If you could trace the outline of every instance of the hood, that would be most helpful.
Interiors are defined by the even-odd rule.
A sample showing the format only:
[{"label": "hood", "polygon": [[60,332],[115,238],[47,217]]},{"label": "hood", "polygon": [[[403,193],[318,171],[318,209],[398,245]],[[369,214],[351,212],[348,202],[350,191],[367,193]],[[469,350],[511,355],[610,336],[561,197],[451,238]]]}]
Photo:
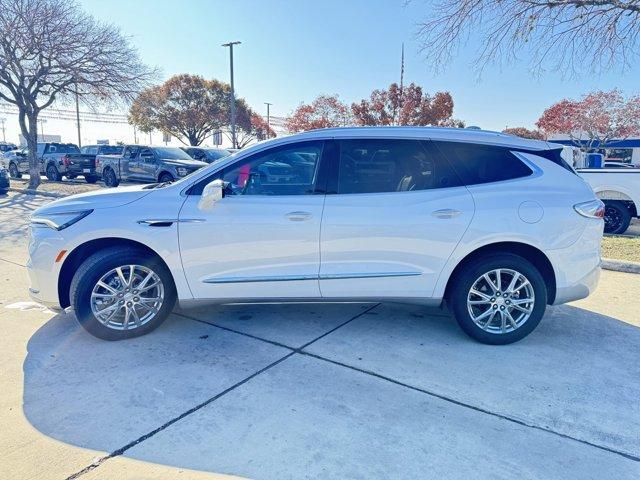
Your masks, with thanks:
[{"label": "hood", "polygon": [[192,169],[196,169],[207,166],[208,163],[196,160],[190,160],[168,159],[162,159],[163,163],[178,166],[180,166]]},{"label": "hood", "polygon": [[145,188],[149,185],[136,185],[109,189],[103,189],[74,195],[57,200],[35,210],[34,214],[50,213],[70,211],[119,207],[136,201],[151,193],[154,189]]}]

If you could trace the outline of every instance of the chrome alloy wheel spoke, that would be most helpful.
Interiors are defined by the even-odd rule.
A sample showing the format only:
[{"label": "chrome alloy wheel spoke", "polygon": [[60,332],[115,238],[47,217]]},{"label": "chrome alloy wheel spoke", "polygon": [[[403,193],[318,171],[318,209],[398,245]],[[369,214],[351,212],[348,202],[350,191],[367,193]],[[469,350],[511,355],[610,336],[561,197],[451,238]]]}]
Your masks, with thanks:
[{"label": "chrome alloy wheel spoke", "polygon": [[103,275],[96,283],[91,293],[90,301],[93,314],[106,327],[118,330],[130,330],[138,328],[150,321],[157,315],[163,305],[165,292],[162,280],[156,273],[147,267],[139,265],[124,265],[115,268]]},{"label": "chrome alloy wheel spoke", "polygon": [[535,297],[532,285],[523,274],[512,269],[503,268],[489,271],[480,276],[474,283],[469,291],[467,298],[467,307],[470,317],[478,327],[490,333],[501,334],[509,333],[521,327],[530,317],[533,311],[535,303]]}]

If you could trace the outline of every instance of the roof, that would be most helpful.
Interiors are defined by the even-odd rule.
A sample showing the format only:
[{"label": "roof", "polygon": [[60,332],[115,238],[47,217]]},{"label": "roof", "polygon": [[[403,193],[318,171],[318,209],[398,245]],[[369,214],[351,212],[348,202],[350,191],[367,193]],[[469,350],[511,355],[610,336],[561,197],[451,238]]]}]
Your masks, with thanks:
[{"label": "roof", "polygon": [[296,138],[304,139],[317,138],[368,138],[372,137],[383,138],[418,138],[442,141],[451,141],[515,147],[536,150],[549,149],[550,145],[545,141],[526,139],[508,134],[488,130],[434,127],[390,126],[382,127],[344,127],[313,130],[286,137],[290,140]]}]

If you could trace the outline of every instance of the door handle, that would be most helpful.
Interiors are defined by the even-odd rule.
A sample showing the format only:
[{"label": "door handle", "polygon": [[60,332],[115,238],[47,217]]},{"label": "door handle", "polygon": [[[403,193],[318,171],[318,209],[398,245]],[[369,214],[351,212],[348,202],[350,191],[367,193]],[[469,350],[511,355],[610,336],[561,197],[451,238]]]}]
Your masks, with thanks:
[{"label": "door handle", "polygon": [[446,219],[451,219],[456,217],[460,215],[462,212],[458,210],[454,209],[441,209],[439,210],[433,211],[431,215],[437,218]]},{"label": "door handle", "polygon": [[292,221],[305,221],[311,218],[312,214],[308,212],[300,211],[293,211],[295,212],[290,212],[285,215],[288,220]]}]

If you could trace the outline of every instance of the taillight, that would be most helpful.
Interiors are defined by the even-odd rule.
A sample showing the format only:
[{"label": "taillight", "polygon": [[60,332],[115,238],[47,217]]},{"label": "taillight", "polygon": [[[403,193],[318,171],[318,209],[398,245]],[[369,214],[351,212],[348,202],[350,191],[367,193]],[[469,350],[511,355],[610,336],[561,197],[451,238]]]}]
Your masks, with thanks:
[{"label": "taillight", "polygon": [[605,206],[603,202],[599,199],[595,199],[587,202],[584,202],[574,205],[574,210],[581,215],[588,218],[597,218],[601,219],[604,218],[605,212]]},{"label": "taillight", "polygon": [[62,161],[64,166],[69,166],[70,162],[70,158],[66,155],[62,157]]}]

